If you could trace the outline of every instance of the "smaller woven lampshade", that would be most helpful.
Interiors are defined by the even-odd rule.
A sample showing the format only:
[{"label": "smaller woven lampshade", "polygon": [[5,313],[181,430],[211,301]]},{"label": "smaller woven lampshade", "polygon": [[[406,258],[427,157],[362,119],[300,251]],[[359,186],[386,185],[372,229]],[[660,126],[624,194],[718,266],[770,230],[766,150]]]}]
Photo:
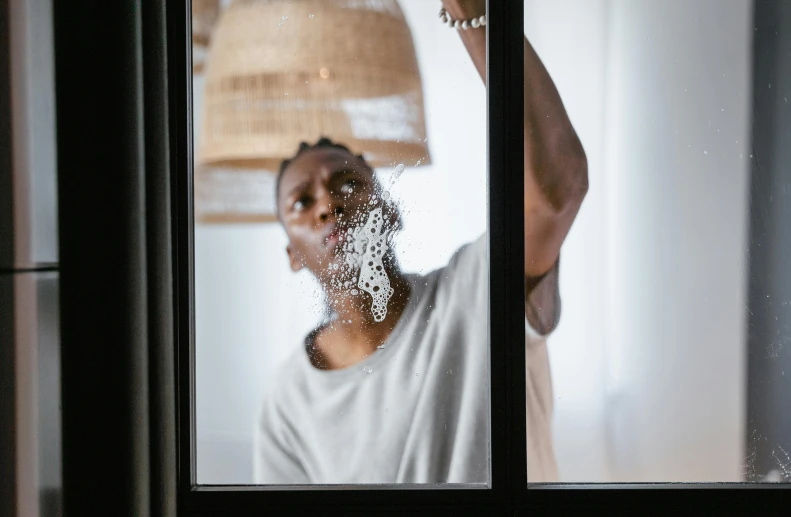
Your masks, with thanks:
[{"label": "smaller woven lampshade", "polygon": [[193,73],[201,73],[204,67],[206,55],[211,38],[212,32],[219,18],[221,6],[220,0],[192,0],[192,45]]},{"label": "smaller woven lampshade", "polygon": [[275,198],[276,176],[268,171],[253,171],[211,168],[196,166],[194,177],[194,213],[196,222],[206,224],[229,223],[260,223],[277,221]]},{"label": "smaller woven lampshade", "polygon": [[301,141],[313,142],[325,135],[363,155],[373,167],[393,166],[400,163],[411,166],[430,163],[426,134],[422,87],[411,31],[396,0],[237,0],[224,10],[213,35],[206,66],[202,123],[197,161],[206,166],[277,170],[281,161],[292,156]]}]

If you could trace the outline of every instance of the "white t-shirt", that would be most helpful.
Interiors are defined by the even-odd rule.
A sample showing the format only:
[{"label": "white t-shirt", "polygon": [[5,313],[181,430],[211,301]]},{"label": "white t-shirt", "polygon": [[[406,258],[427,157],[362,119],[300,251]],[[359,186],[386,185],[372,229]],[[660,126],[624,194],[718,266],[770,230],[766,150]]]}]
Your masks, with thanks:
[{"label": "white t-shirt", "polygon": [[[335,370],[319,370],[312,365],[304,346],[289,357],[269,385],[257,423],[254,438],[254,479],[257,484],[378,484],[401,483],[489,483],[489,424],[488,275],[487,240],[485,235],[458,250],[447,266],[426,275],[407,275],[412,287],[410,300],[384,346],[354,366]],[[527,447],[530,482],[555,481],[557,474],[551,439],[552,394],[545,340],[527,325]]]}]

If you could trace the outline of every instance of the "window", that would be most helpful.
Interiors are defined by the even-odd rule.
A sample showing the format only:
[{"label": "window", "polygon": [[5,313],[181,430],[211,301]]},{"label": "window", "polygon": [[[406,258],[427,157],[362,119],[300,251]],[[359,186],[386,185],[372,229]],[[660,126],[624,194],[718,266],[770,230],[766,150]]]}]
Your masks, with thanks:
[{"label": "window", "polygon": [[[209,43],[201,71],[193,76],[193,128],[195,139],[195,464],[198,485],[334,485],[409,484],[489,486],[489,374],[486,101],[485,84],[457,32],[437,22],[438,6],[421,0],[304,0],[222,3],[193,3],[194,33],[210,24],[210,37],[194,36],[193,48]],[[478,27],[471,44],[482,56],[485,51],[485,28]]]},{"label": "window", "polygon": [[[563,309],[557,329],[546,339],[553,391],[553,441],[560,482],[788,482],[791,439],[785,408],[789,400],[787,341],[791,338],[788,325],[788,272],[781,257],[790,230],[785,226],[789,175],[781,170],[774,146],[789,139],[772,120],[784,120],[788,85],[780,86],[773,46],[781,44],[786,3],[606,1],[525,1],[525,32],[552,76],[586,152],[590,187],[562,249],[560,264],[560,293]],[[541,413],[535,409],[534,426],[539,426]]]},{"label": "window", "polygon": [[[675,307],[657,307],[655,311],[691,319],[656,323],[643,313],[652,298],[623,297],[624,290],[647,278],[638,273],[675,271],[678,263],[665,245],[680,237],[661,224],[670,221],[683,231],[696,221],[662,211],[661,194],[670,191],[673,208],[692,207],[704,216],[698,234],[685,234],[697,280],[711,280],[710,267],[748,267],[746,301],[746,422],[768,438],[755,454],[757,478],[767,477],[776,463],[770,448],[782,443],[788,377],[779,366],[785,359],[786,275],[783,258],[787,247],[786,147],[789,79],[783,63],[789,14],[786,2],[751,2],[750,51],[744,51],[744,27],[738,17],[724,16],[724,2],[675,3],[595,2],[603,11],[582,11],[586,6],[564,1],[564,25],[550,23],[556,3],[490,2],[487,13],[487,202],[489,269],[489,483],[481,487],[415,484],[332,487],[320,485],[201,485],[199,440],[201,333],[197,312],[202,292],[194,288],[200,261],[195,220],[201,187],[193,153],[190,3],[120,0],[91,7],[78,1],[55,5],[62,350],[64,512],[83,516],[118,508],[136,515],[234,515],[302,512],[459,514],[581,513],[618,506],[633,515],[651,508],[664,515],[682,506],[699,511],[778,513],[787,509],[788,483],[767,483],[653,484],[627,470],[609,480],[589,470],[563,480],[574,457],[555,439],[561,483],[533,483],[527,433],[530,429],[526,336],[546,334],[557,416],[566,410],[570,358],[560,346],[593,324],[593,316],[610,310],[612,297],[633,317],[620,326],[605,318],[606,329],[618,331],[616,344],[643,337],[682,339],[679,321],[695,321]],[[525,33],[546,66],[586,154],[588,180],[580,206],[561,250],[558,280],[564,310],[559,320],[546,314],[547,304],[536,304],[524,287],[553,289],[539,269],[527,271],[532,251],[526,249],[525,205],[536,197],[524,195],[531,168],[524,140],[527,118],[514,107],[524,104],[525,75]],[[751,119],[747,132],[750,187],[737,194],[746,174],[717,153],[738,151],[718,143],[718,134],[745,130],[736,118],[700,119],[728,91]],[[655,230],[642,259],[608,263],[594,241],[602,230],[596,218],[626,208],[640,208],[617,220],[626,226],[606,234],[615,238],[639,237],[640,224]],[[644,388],[648,408],[662,408],[679,370],[648,359],[633,371],[600,358],[585,365],[618,379],[642,382],[652,374],[664,383],[659,393]],[[657,87],[673,83],[674,58],[639,59],[638,49],[658,50],[670,45],[701,95],[696,103],[676,105],[683,92]],[[599,69],[592,54],[605,47],[618,53],[607,65],[619,81],[587,76],[575,81],[580,69]],[[697,48],[664,33],[721,32],[728,21],[734,29],[728,42],[704,40]],[[697,127],[710,139],[695,157],[680,144],[695,145],[702,132],[677,139],[667,124],[686,115],[691,119],[680,131]],[[717,63],[751,72],[708,90],[704,78]],[[580,304],[613,278],[615,268],[618,289],[580,321]],[[700,176],[654,173],[665,160],[690,156]],[[601,198],[602,174],[628,173],[616,197]],[[703,312],[730,302],[732,290],[702,308],[689,302],[702,294],[683,284],[687,296],[677,302]],[[712,212],[742,219],[742,232],[714,227]],[[599,265],[607,274],[581,275],[574,251]],[[706,64],[693,61],[701,50],[714,57],[722,44],[735,51]],[[722,197],[690,197],[727,173],[734,177],[710,186]],[[725,373],[703,372],[724,391],[734,389]],[[591,105],[587,96],[631,102],[613,113],[613,104]],[[643,292],[662,300],[671,286],[651,284]],[[647,30],[645,39],[632,37],[644,21],[648,27],[660,20],[663,31]],[[598,15],[613,22],[593,40]],[[716,263],[708,261],[712,241],[723,247]],[[685,431],[671,421],[665,428],[672,440]],[[292,16],[283,14],[271,31],[285,30]],[[739,238],[749,259],[728,251]],[[256,211],[255,196],[242,197],[241,207]],[[579,433],[588,441],[597,429],[584,424]],[[637,430],[638,446],[657,435]],[[702,9],[694,16],[674,18],[681,9]],[[578,374],[580,384],[609,378]],[[622,126],[592,125],[615,116]],[[734,199],[734,211],[722,210],[722,199]],[[708,351],[684,350],[697,362]],[[624,358],[634,359],[644,349],[633,346]],[[549,35],[572,27],[565,40]],[[662,149],[649,136],[667,136]],[[635,145],[622,150],[616,135]],[[569,57],[591,43],[583,58]],[[744,9],[744,3],[728,2],[727,9]],[[361,109],[361,122],[377,114]],[[573,83],[594,93],[576,94]],[[585,454],[608,454],[587,446]],[[646,80],[656,91],[639,90]],[[213,64],[207,52],[205,75]],[[553,208],[568,206],[562,196]],[[227,192],[221,180],[214,192]]]},{"label": "window", "polygon": [[[691,20],[713,9],[719,21],[701,30],[690,21],[669,32],[662,27],[673,9],[658,2],[635,5],[625,2],[559,4],[535,0],[525,4],[525,76],[497,59],[514,59],[512,41],[489,42],[489,176],[490,282],[502,288],[491,292],[492,416],[505,409],[505,433],[492,429],[492,483],[483,491],[461,488],[464,504],[507,504],[534,508],[562,497],[557,491],[574,487],[563,483],[783,481],[788,468],[781,455],[775,472],[757,476],[755,455],[745,434],[757,424],[744,416],[748,397],[745,354],[749,340],[746,296],[760,274],[747,275],[755,255],[737,253],[748,246],[750,219],[756,232],[765,232],[766,221],[756,217],[748,192],[750,169],[749,82],[758,80],[752,68],[749,4],[719,8],[709,5],[677,6],[676,15]],[[201,362],[201,317],[197,318],[196,342],[198,430],[195,503],[246,497],[261,504],[293,500],[289,487],[270,486],[243,494],[202,485],[249,484],[227,478],[206,459],[206,482],[201,481],[201,434],[201,413],[221,421],[233,405],[233,393],[217,397],[215,409],[202,409],[201,394],[222,385],[210,377],[228,351]],[[250,238],[226,225],[196,229],[197,279],[227,285],[229,278],[215,271],[244,272],[221,259],[210,268],[202,265],[201,231]],[[535,251],[554,239],[543,233],[521,251],[505,246],[541,231],[541,224],[555,225],[564,253],[552,258]],[[318,482],[294,482],[324,503],[336,496],[315,462],[303,456],[288,467],[308,464]],[[497,126],[509,134],[562,135],[553,139],[529,141],[524,156],[513,140],[503,139],[502,162],[492,150]],[[432,87],[442,89],[436,67],[422,64],[428,128],[443,122],[433,116]],[[353,494],[361,504],[392,504],[391,486],[363,484]],[[290,459],[304,453],[306,435],[299,425],[316,425],[311,416],[302,424],[291,421],[285,435],[299,443],[279,443]],[[426,5],[401,1],[414,32],[419,57]],[[538,214],[519,223],[524,208],[551,200],[560,204],[562,214],[541,223]],[[285,287],[275,297],[283,313],[270,316],[298,336],[313,328],[313,321],[300,330],[292,322]],[[399,487],[417,504],[447,502],[437,484],[416,492],[409,484]],[[443,225],[442,200],[433,200],[434,215],[414,214],[425,235],[437,235],[425,221]],[[495,99],[498,92],[515,102],[532,95],[523,120]],[[510,448],[504,468],[508,481],[497,485],[497,436]],[[425,239],[403,234],[416,257],[415,270],[423,269]],[[494,178],[496,169],[516,161],[525,178]],[[233,254],[229,246],[207,245],[205,254],[239,255],[257,266],[254,253]],[[540,182],[541,174],[562,176],[566,198]],[[280,32],[299,25],[296,13],[274,18]],[[499,406],[498,391],[511,394],[524,385],[525,398],[512,398],[509,407]],[[773,453],[784,450],[775,417],[762,410],[778,444]],[[202,298],[233,311],[228,296],[212,296],[207,289]],[[429,190],[415,174],[415,189],[405,189],[402,201]],[[343,411],[318,427],[332,435]],[[671,420],[693,423],[686,430],[666,431]],[[504,337],[506,342],[526,342],[525,349],[497,346]],[[376,463],[378,453],[373,441],[364,461]],[[433,153],[441,157],[440,137],[428,140]],[[526,291],[507,279],[524,274]],[[581,33],[594,44],[583,47],[574,43]],[[524,204],[512,195],[525,182]],[[677,256],[685,244],[692,247],[685,262]],[[436,52],[444,41],[435,36],[428,48]],[[432,255],[440,266],[451,249]],[[206,77],[211,76],[212,50],[206,56]],[[369,104],[360,120],[382,109]],[[373,374],[364,358],[361,379]],[[334,72],[319,66],[317,80]],[[650,376],[652,367],[659,367],[667,376]],[[524,485],[504,497],[502,488]],[[391,182],[402,169],[382,175]],[[653,497],[644,488],[631,496]],[[307,414],[320,413],[323,404],[317,404]],[[196,169],[196,186],[206,169]],[[254,363],[249,370],[254,376],[262,370]],[[666,307],[661,325],[657,307]],[[343,439],[327,442],[345,448]],[[452,196],[465,195],[457,185]],[[544,260],[544,269],[529,267]],[[265,454],[253,461],[270,462]],[[766,407],[763,399],[750,407]]]}]

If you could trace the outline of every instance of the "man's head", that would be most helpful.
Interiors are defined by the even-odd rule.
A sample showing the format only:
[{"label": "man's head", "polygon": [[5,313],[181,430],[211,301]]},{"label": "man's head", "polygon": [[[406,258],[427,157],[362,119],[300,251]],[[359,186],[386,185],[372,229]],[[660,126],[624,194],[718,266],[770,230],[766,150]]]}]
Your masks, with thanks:
[{"label": "man's head", "polygon": [[372,169],[361,156],[354,155],[349,149],[326,138],[322,138],[315,144],[302,143],[294,157],[282,163],[277,182],[276,193],[278,217],[284,228],[289,240],[287,250],[292,270],[297,271],[306,266],[324,285],[329,283],[331,277],[337,279],[344,265],[344,250],[349,238],[349,231],[364,222],[373,208],[382,206],[385,217],[385,227],[391,229],[398,227],[399,215],[394,205],[382,199],[382,190]]}]

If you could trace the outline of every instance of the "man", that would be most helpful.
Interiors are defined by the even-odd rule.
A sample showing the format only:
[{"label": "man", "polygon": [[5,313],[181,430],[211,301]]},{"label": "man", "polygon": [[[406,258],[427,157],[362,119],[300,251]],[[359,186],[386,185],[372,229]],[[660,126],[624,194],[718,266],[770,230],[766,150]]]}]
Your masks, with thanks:
[{"label": "man", "polygon": [[[285,362],[266,395],[255,435],[255,482],[265,484],[437,483],[488,483],[489,402],[487,337],[488,288],[486,235],[458,250],[447,266],[424,276],[402,274],[390,244],[400,221],[398,211],[366,162],[341,145],[324,138],[314,145],[302,144],[295,157],[282,163],[277,189],[278,213],[289,240],[287,251],[294,272],[306,267],[318,279],[325,293],[329,318],[306,337],[305,344]],[[585,154],[549,75],[525,38],[524,134],[525,138],[525,278],[528,378],[528,459],[531,481],[554,481],[557,476],[550,435],[551,393],[545,339],[559,320],[558,268],[560,248],[587,192],[587,167]],[[486,46],[485,27],[458,31],[484,82]],[[448,15],[455,20],[471,20],[485,14],[485,0],[442,0]]]}]

